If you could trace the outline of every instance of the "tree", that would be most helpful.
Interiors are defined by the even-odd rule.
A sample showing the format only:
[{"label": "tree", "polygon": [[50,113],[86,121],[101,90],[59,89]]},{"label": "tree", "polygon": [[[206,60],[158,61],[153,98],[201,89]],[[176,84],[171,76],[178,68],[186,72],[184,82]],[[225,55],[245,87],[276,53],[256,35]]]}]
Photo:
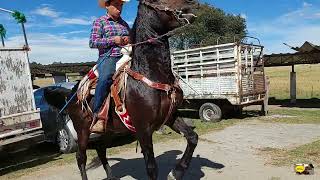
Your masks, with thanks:
[{"label": "tree", "polygon": [[246,35],[246,20],[239,15],[226,14],[222,9],[215,8],[207,4],[201,4],[199,8],[196,13],[197,17],[194,23],[180,29],[178,33],[170,39],[170,44],[172,48],[178,50],[196,47],[203,46],[214,45],[218,42],[219,44],[224,43],[233,42],[242,38]]}]

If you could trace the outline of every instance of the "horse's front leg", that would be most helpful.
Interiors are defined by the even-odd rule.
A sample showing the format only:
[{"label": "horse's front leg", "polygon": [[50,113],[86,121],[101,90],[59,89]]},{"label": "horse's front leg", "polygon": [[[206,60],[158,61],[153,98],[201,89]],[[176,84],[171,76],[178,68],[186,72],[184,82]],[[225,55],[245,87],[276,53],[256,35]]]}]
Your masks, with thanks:
[{"label": "horse's front leg", "polygon": [[101,145],[97,145],[96,150],[99,158],[104,168],[107,175],[107,180],[120,180],[120,178],[117,178],[113,176],[111,168],[106,157],[106,147]]},{"label": "horse's front leg", "polygon": [[150,132],[140,135],[138,138],[144,157],[146,168],[147,173],[148,175],[148,179],[151,180],[157,180],[158,174],[158,168],[155,160],[153,148],[152,139],[152,133],[148,133]]},{"label": "horse's front leg", "polygon": [[88,143],[89,136],[89,132],[87,130],[83,129],[80,134],[79,132],[78,135],[78,150],[76,154],[77,163],[81,174],[82,180],[87,180],[86,166],[87,158],[86,151]]},{"label": "horse's front leg", "polygon": [[177,165],[176,165],[174,170],[169,173],[168,179],[174,179],[181,180],[186,170],[189,166],[191,161],[194,150],[197,145],[198,141],[198,137],[197,133],[193,131],[193,129],[186,124],[182,118],[178,117],[175,121],[170,127],[172,129],[178,133],[183,134],[187,140],[187,146],[182,158],[181,159]]}]

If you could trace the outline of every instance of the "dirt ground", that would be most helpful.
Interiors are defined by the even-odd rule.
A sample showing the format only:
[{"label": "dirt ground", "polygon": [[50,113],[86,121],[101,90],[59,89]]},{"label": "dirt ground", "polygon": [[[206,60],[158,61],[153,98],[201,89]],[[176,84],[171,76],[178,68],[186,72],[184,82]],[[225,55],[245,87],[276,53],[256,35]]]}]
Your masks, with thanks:
[{"label": "dirt ground", "polygon": [[[184,179],[191,180],[204,179],[213,180],[213,179],[224,180],[289,180],[320,179],[320,172],[316,166],[314,175],[304,176],[296,175],[293,171],[293,166],[289,167],[275,167],[266,165],[266,158],[258,154],[258,148],[272,147],[273,148],[290,148],[315,141],[320,138],[320,125],[308,124],[296,124],[264,123],[257,121],[250,121],[241,123],[227,128],[221,131],[209,133],[200,137],[199,143],[194,154],[191,165]],[[146,179],[146,175],[144,165],[144,161],[141,153],[135,153],[135,148],[130,151],[123,152],[109,158],[111,163],[114,175],[124,180],[137,179]],[[155,144],[154,148],[157,161],[159,166],[159,180],[165,179],[170,171],[174,167],[177,158],[180,158],[186,145],[185,141],[182,139],[163,143]],[[79,179],[80,177],[76,164],[46,169],[19,179],[28,180],[41,179],[52,180]],[[104,171],[98,160],[92,162],[88,162],[88,175],[89,179],[102,179],[107,178]]]}]

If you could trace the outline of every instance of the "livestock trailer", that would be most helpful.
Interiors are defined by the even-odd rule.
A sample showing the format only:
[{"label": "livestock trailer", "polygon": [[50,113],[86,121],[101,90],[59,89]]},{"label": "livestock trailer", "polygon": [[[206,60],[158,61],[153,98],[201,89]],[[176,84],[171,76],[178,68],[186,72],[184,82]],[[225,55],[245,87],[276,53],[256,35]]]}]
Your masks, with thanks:
[{"label": "livestock trailer", "polygon": [[176,51],[172,53],[172,68],[174,73],[179,79],[180,86],[183,89],[185,102],[182,108],[191,109],[198,109],[200,118],[205,121],[217,121],[221,120],[223,114],[227,114],[230,109],[239,113],[242,112],[242,107],[254,104],[262,104],[262,112],[266,109],[265,104],[267,88],[266,89],[264,66],[262,55],[263,55],[263,46],[259,45],[234,42],[236,43],[230,43],[185,50]]}]

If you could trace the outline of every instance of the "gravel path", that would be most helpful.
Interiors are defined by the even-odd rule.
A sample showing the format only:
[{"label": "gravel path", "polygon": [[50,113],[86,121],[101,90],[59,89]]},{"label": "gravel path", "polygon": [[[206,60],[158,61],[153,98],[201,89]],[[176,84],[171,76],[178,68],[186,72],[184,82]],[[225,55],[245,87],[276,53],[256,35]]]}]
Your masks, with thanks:
[{"label": "gravel path", "polygon": [[[314,175],[308,176],[298,176],[293,173],[293,167],[274,167],[265,165],[266,161],[262,156],[257,155],[257,148],[271,147],[274,148],[290,148],[315,141],[320,138],[320,125],[308,124],[276,124],[256,122],[246,122],[230,127],[218,132],[213,132],[200,137],[199,145],[196,149],[191,165],[188,172],[185,176],[185,179],[189,180],[206,179],[211,180],[215,179],[222,180],[270,180],[275,180],[314,179],[312,180],[320,179],[320,172],[316,169]],[[109,158],[114,174],[124,180],[135,179],[146,179],[143,156],[139,153],[135,153],[135,149],[130,150]],[[187,143],[183,140],[175,140],[164,143],[156,144],[154,148],[159,168],[159,180],[166,179],[167,175],[174,166],[177,158],[180,158]],[[81,178],[80,177],[76,164],[57,167],[52,167],[22,178],[20,179],[27,180],[43,179],[50,180],[77,180]],[[97,162],[88,162],[88,175],[89,179],[102,179],[107,178],[103,169]]]}]

